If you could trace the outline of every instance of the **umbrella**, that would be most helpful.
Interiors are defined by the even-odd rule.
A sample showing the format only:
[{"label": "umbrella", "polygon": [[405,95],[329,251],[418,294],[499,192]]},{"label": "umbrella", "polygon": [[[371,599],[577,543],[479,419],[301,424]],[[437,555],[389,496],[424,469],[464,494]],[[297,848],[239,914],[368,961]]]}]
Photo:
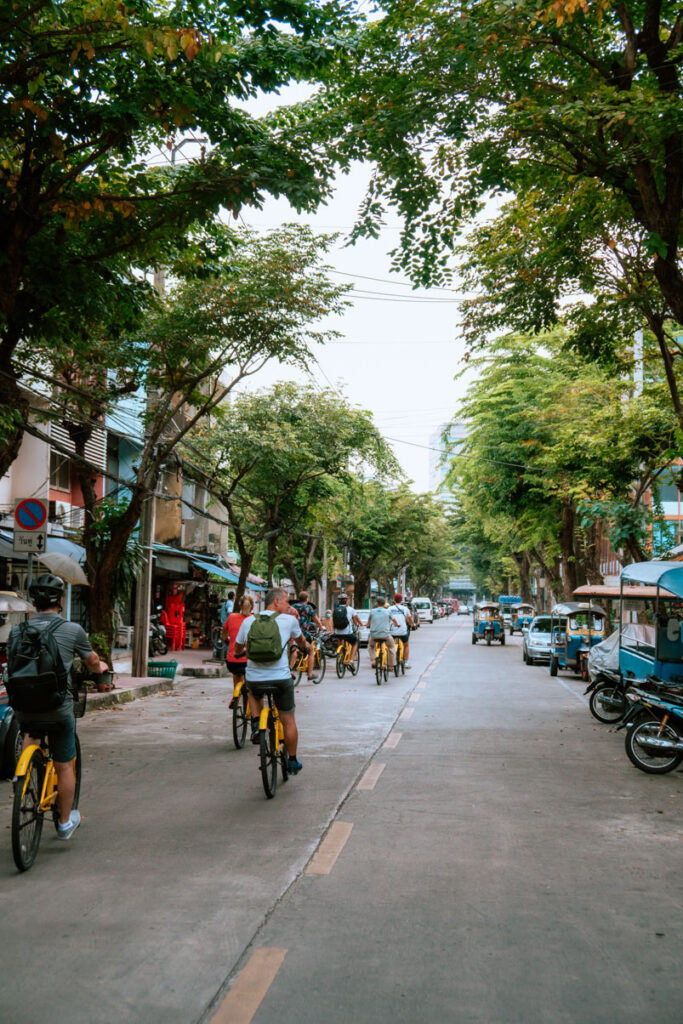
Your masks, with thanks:
[{"label": "umbrella", "polygon": [[0,613],[19,612],[35,612],[34,606],[17,595],[16,593],[8,591],[0,591]]},{"label": "umbrella", "polygon": [[81,566],[71,557],[60,552],[44,552],[34,556],[47,567],[54,574],[61,577],[65,582],[80,585],[89,585],[88,580]]}]

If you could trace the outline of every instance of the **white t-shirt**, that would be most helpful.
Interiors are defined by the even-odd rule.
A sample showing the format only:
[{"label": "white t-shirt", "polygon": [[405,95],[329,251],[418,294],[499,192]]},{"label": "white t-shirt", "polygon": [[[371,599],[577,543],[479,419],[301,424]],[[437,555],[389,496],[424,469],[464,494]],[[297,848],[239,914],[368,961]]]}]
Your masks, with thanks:
[{"label": "white t-shirt", "polygon": [[[254,662],[247,658],[245,678],[247,682],[274,682],[287,681],[291,679],[288,644],[289,640],[301,636],[301,631],[297,617],[287,614],[277,614],[276,621],[279,629],[283,647],[283,652],[279,660],[272,662]],[[256,617],[252,615],[243,621],[237,634],[236,644],[246,644],[249,631]],[[267,610],[260,614],[273,615],[275,611]]]},{"label": "white t-shirt", "polygon": [[[407,617],[410,613],[408,609],[404,605],[394,604],[389,609],[389,614],[391,618],[390,630],[392,636],[403,636],[408,632]],[[394,624],[394,618],[399,622],[399,627]]]},{"label": "white t-shirt", "polygon": [[347,617],[348,623],[346,627],[340,628],[334,627],[335,634],[340,635],[348,635],[353,634],[353,625],[352,620],[356,613],[354,609],[347,605],[346,604],[345,609],[347,613]]}]

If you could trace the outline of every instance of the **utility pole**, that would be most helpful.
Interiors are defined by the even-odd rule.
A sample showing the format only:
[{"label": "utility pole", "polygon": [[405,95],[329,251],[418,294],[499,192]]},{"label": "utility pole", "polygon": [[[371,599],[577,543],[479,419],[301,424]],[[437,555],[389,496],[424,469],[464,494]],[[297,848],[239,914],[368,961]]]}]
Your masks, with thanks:
[{"label": "utility pole", "polygon": [[155,516],[155,486],[146,497],[142,506],[139,525],[139,542],[142,548],[142,566],[138,577],[135,609],[132,666],[132,677],[143,677],[147,675],[148,665],[148,642],[152,585],[153,547]]}]

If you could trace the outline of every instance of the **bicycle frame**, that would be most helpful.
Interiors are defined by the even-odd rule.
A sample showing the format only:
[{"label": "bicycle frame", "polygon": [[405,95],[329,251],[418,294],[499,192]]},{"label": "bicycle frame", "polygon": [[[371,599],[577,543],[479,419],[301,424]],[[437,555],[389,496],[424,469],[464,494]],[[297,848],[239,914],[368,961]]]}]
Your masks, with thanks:
[{"label": "bicycle frame", "polygon": [[[45,771],[38,810],[41,814],[50,811],[54,806],[57,797],[58,787],[58,778],[53,759],[51,755],[47,754],[40,744],[32,744],[23,751],[17,764],[15,774],[18,781],[23,778],[22,798],[28,785],[29,777],[28,770],[31,759],[36,751],[41,751],[45,760]],[[75,768],[75,757],[73,763]]]}]

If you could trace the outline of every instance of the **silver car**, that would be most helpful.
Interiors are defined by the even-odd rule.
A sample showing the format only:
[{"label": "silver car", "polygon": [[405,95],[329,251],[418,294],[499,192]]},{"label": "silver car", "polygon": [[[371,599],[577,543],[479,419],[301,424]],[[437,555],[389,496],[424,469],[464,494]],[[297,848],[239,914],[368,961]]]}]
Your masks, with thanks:
[{"label": "silver car", "polygon": [[548,615],[535,616],[528,629],[524,632],[523,645],[523,659],[526,664],[533,664],[537,662],[550,663],[551,619]]},{"label": "silver car", "polygon": [[359,641],[360,646],[364,647],[368,646],[370,631],[369,633],[368,621],[370,613],[369,609],[356,610],[357,617],[361,620],[362,626],[358,627],[356,631]]}]

